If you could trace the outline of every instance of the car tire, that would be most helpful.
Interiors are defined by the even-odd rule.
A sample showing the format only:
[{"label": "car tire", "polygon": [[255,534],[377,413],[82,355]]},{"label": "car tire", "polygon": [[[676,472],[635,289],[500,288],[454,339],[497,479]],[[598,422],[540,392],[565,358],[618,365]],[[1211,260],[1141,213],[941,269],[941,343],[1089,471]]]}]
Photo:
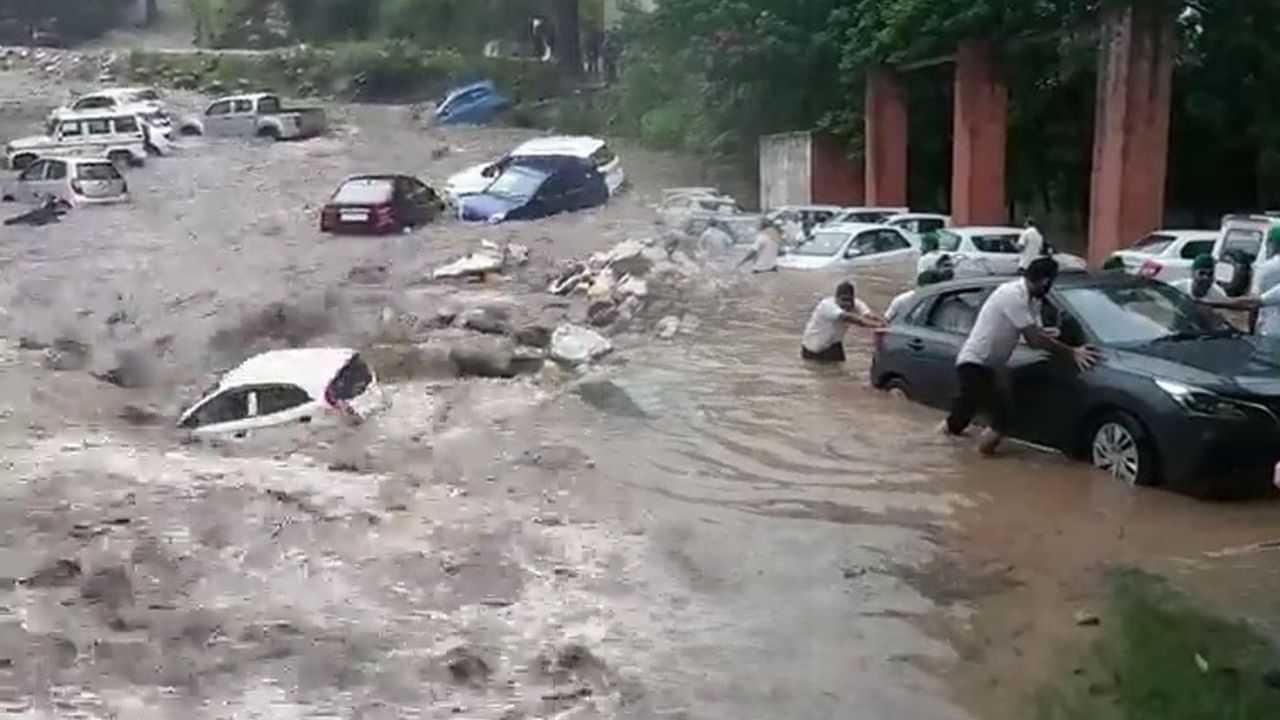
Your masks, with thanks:
[{"label": "car tire", "polygon": [[202,131],[199,127],[192,125],[184,125],[179,130],[180,135],[187,137],[196,137],[202,135]]},{"label": "car tire", "polygon": [[275,142],[280,140],[280,133],[275,127],[266,127],[259,129],[257,136],[261,139],[267,140]]},{"label": "car tire", "polygon": [[1087,459],[1096,468],[1112,475],[1115,479],[1135,487],[1153,486],[1158,484],[1159,474],[1156,451],[1147,431],[1137,419],[1128,413],[1117,411],[1104,415],[1091,425],[1087,438]]},{"label": "car tire", "polygon": [[911,401],[912,397],[909,384],[904,378],[898,377],[891,377],[884,385],[884,389],[887,393],[896,398]]}]

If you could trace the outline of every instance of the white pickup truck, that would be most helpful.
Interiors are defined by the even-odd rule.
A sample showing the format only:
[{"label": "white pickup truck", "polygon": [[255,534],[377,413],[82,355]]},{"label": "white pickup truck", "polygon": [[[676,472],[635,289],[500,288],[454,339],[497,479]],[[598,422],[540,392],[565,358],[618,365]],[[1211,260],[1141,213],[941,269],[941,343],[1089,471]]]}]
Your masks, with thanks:
[{"label": "white pickup truck", "polygon": [[184,135],[247,136],[279,140],[304,139],[323,134],[328,126],[323,108],[284,108],[278,96],[265,93],[252,94],[220,98],[209,105],[202,118],[183,120],[178,130]]}]

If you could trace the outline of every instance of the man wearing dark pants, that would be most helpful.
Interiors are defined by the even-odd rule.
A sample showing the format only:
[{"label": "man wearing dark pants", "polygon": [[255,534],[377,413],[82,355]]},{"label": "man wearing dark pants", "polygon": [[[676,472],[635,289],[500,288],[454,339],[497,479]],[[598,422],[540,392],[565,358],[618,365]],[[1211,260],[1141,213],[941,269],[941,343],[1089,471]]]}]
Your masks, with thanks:
[{"label": "man wearing dark pants", "polygon": [[1058,272],[1058,265],[1052,258],[1040,257],[1030,262],[1023,276],[999,286],[986,300],[956,362],[959,391],[942,430],[955,437],[963,434],[979,410],[986,411],[991,425],[983,434],[978,449],[985,455],[993,455],[1008,431],[1012,411],[1012,402],[999,379],[1021,336],[1032,347],[1073,362],[1081,371],[1093,368],[1100,356],[1096,349],[1088,346],[1073,348],[1052,337],[1038,323],[1041,302],[1051,289]]},{"label": "man wearing dark pants", "polygon": [[837,287],[834,297],[823,298],[815,308],[805,328],[802,340],[802,358],[809,361],[828,363],[840,363],[846,360],[843,341],[848,325],[854,324],[873,329],[883,327],[884,323],[865,303],[856,297],[856,290],[853,282],[843,281]]}]

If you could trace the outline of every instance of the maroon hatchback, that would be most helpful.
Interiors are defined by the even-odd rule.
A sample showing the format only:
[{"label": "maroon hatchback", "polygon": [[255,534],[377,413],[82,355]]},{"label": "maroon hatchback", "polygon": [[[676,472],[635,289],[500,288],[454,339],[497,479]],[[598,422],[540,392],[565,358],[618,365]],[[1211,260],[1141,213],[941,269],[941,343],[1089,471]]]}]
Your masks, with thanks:
[{"label": "maroon hatchback", "polygon": [[347,178],[321,211],[321,231],[336,233],[398,233],[407,227],[417,227],[433,220],[445,210],[445,204],[434,190],[418,179],[403,175],[366,175]]}]

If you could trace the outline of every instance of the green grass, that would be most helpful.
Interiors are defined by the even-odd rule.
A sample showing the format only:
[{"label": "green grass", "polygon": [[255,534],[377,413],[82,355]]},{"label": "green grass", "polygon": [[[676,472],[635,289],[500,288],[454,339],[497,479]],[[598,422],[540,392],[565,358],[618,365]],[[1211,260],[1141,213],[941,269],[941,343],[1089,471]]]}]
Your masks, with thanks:
[{"label": "green grass", "polygon": [[[1097,640],[1062,682],[1043,690],[1036,699],[1038,720],[1280,720],[1280,690],[1267,686],[1262,677],[1280,668],[1278,649],[1245,623],[1228,621],[1203,612],[1157,577],[1133,571],[1116,572],[1110,579],[1110,600]],[[1197,662],[1197,654],[1207,662],[1207,672]]]}]

